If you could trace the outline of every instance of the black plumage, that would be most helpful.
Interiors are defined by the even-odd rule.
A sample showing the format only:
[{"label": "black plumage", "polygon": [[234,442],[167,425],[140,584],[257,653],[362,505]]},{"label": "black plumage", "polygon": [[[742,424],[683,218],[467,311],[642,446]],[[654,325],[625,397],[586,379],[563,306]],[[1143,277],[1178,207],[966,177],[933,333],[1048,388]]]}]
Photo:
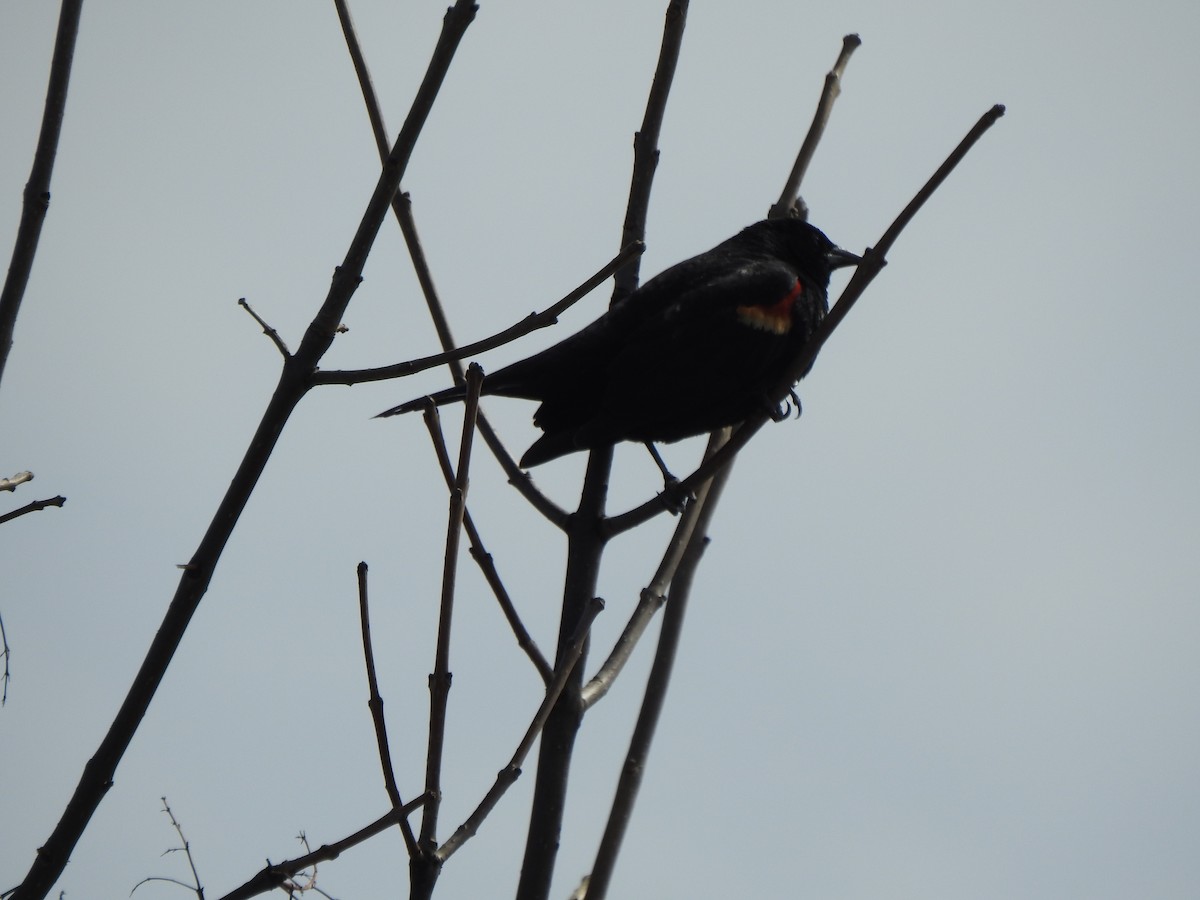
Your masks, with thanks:
[{"label": "black plumage", "polygon": [[[858,257],[836,247],[820,230],[797,218],[758,221],[710,250],[675,265],[651,279],[582,330],[547,349],[486,376],[481,393],[540,401],[533,421],[544,433],[520,459],[524,468],[570,453],[621,441],[670,442],[740,422],[753,411],[778,408],[770,397],[828,309],[827,290],[832,269],[860,262]],[[464,389],[458,386],[431,395],[438,405],[463,399]],[[422,397],[380,413],[387,416],[423,409],[428,400]]]}]

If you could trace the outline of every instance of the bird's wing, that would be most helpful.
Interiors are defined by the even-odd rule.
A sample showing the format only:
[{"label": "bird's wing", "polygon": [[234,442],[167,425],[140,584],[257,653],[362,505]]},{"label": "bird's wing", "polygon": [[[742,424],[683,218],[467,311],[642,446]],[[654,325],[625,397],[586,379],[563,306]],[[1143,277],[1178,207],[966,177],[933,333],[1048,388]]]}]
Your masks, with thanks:
[{"label": "bird's wing", "polygon": [[588,430],[600,434],[622,431],[626,437],[656,436],[670,440],[698,432],[697,422],[707,429],[737,421],[748,413],[750,405],[763,401],[777,370],[808,336],[792,333],[791,307],[808,289],[789,266],[772,260],[749,262],[681,293],[663,314],[646,321],[632,333],[608,363],[603,383],[604,392]]}]

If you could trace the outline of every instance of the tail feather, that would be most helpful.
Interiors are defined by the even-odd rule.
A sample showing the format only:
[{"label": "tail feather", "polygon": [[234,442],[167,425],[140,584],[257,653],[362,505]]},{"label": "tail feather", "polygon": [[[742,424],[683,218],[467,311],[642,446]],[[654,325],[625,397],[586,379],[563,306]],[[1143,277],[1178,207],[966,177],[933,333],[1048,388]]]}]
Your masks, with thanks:
[{"label": "tail feather", "polygon": [[381,418],[424,410],[431,401],[435,406],[439,406],[464,400],[466,392],[464,387],[452,387],[432,394],[414,399],[384,411],[376,415],[375,418]]},{"label": "tail feather", "polygon": [[524,469],[530,468],[586,448],[576,443],[574,432],[560,431],[545,434],[535,441],[523,455],[519,463],[520,467]]}]

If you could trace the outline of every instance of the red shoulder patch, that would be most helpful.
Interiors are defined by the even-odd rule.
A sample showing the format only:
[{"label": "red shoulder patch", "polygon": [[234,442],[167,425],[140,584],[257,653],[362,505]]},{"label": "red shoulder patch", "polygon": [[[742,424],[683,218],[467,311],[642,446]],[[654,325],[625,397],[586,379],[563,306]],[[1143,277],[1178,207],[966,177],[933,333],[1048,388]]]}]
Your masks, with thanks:
[{"label": "red shoulder patch", "polygon": [[798,278],[791,290],[779,300],[769,304],[737,306],[736,311],[739,321],[751,327],[779,335],[787,334],[792,325],[792,309],[795,302],[804,292],[803,284]]}]

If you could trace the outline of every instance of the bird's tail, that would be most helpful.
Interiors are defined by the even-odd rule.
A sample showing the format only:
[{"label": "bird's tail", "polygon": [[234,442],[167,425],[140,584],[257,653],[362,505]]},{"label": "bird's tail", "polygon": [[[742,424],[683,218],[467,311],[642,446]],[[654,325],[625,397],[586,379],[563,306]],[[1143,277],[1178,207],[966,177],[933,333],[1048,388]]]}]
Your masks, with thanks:
[{"label": "bird's tail", "polygon": [[379,413],[375,418],[380,418],[424,410],[431,401],[435,407],[464,400],[466,395],[466,388],[460,386],[446,389],[427,396],[414,399]]},{"label": "bird's tail", "polygon": [[521,458],[519,466],[525,469],[541,464],[582,449],[590,449],[577,443],[574,434],[570,432],[554,432],[545,434],[533,443]]}]

